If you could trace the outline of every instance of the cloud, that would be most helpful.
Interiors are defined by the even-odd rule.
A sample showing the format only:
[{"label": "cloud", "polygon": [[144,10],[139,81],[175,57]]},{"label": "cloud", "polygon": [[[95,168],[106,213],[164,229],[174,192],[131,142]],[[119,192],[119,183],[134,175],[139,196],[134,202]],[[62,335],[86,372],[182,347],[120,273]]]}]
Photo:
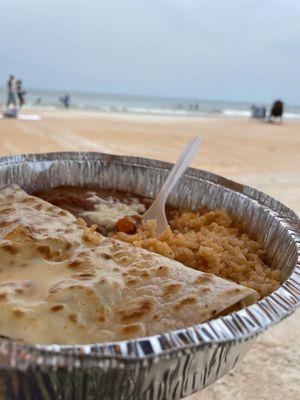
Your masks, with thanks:
[{"label": "cloud", "polygon": [[298,76],[298,67],[300,60],[300,2],[288,0],[284,2],[273,0],[260,1],[238,0],[217,1],[199,0],[122,0],[77,2],[73,0],[26,0],[0,0],[1,12],[0,34],[2,39],[0,46],[0,77],[3,81],[10,71],[18,71],[28,85],[35,87],[87,90],[123,93],[246,100],[268,100],[275,96],[283,96],[291,102],[299,103],[300,83]]}]

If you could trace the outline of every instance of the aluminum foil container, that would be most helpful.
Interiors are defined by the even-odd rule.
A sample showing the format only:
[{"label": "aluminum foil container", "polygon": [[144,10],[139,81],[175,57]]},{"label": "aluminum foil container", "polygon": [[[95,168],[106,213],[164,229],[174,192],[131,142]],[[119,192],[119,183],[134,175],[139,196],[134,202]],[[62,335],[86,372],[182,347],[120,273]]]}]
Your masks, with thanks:
[{"label": "aluminum foil container", "polygon": [[[149,337],[115,343],[110,343],[74,346],[42,345],[24,345],[5,338],[0,340],[0,391],[6,399],[124,399],[128,400],[179,399],[200,390],[225,374],[245,355],[261,332],[285,318],[295,310],[300,301],[300,221],[295,213],[276,200],[263,193],[208,172],[189,168],[171,195],[170,203],[179,207],[196,208],[204,204],[213,209],[224,207],[240,222],[246,230],[265,246],[275,268],[280,269],[284,277],[284,281],[279,289],[257,303],[224,317],[183,329]],[[148,159],[93,153],[52,153],[46,154],[5,157],[0,159],[0,188],[15,182],[28,191],[61,185],[95,185],[105,188],[122,189],[154,198],[172,166],[167,163]]]}]

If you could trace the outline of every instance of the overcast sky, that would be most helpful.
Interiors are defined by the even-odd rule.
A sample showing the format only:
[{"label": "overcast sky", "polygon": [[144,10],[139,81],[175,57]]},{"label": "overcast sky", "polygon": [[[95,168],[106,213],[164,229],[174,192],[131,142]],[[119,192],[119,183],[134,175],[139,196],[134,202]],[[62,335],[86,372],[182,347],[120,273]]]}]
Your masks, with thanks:
[{"label": "overcast sky", "polygon": [[86,0],[0,0],[0,84],[4,83],[9,73],[13,73],[22,78],[26,87],[134,94],[254,101],[269,101],[279,96],[289,103],[300,104],[300,0]]}]

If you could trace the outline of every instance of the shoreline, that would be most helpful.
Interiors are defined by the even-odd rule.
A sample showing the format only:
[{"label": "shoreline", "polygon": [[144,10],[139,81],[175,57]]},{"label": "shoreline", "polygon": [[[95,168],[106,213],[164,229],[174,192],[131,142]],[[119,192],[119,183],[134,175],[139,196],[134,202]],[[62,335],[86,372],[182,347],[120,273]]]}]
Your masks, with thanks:
[{"label": "shoreline", "polygon": [[[144,112],[118,111],[106,111],[94,109],[73,108],[71,107],[67,109],[61,107],[43,106],[40,107],[36,106],[26,106],[19,111],[20,114],[39,114],[51,117],[57,115],[66,117],[73,114],[77,116],[88,117],[88,116],[93,117],[117,119],[140,120],[144,121],[147,120],[172,120],[177,121],[181,119],[185,121],[188,120],[205,120],[209,119],[226,120],[232,120],[249,121],[253,123],[264,124],[277,125],[277,123],[269,123],[266,119],[264,121],[253,119],[249,116],[237,115],[229,115],[214,113],[193,114],[193,113],[178,114],[166,113]],[[300,118],[294,117],[283,117],[283,123],[287,123],[292,122],[300,124]]]}]

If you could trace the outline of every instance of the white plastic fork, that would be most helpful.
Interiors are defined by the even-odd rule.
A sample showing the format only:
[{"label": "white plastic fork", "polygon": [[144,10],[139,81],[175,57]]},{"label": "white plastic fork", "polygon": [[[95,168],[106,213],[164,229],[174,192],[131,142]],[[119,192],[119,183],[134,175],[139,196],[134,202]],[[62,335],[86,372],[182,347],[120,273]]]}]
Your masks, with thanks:
[{"label": "white plastic fork", "polygon": [[168,224],[165,212],[165,205],[168,197],[173,188],[176,184],[185,171],[188,166],[196,154],[200,145],[200,137],[196,136],[187,144],[180,156],[178,160],[172,169],[166,181],[159,192],[156,198],[148,209],[143,215],[143,221],[152,220],[156,220],[156,234],[158,235],[162,233],[166,228]]}]

